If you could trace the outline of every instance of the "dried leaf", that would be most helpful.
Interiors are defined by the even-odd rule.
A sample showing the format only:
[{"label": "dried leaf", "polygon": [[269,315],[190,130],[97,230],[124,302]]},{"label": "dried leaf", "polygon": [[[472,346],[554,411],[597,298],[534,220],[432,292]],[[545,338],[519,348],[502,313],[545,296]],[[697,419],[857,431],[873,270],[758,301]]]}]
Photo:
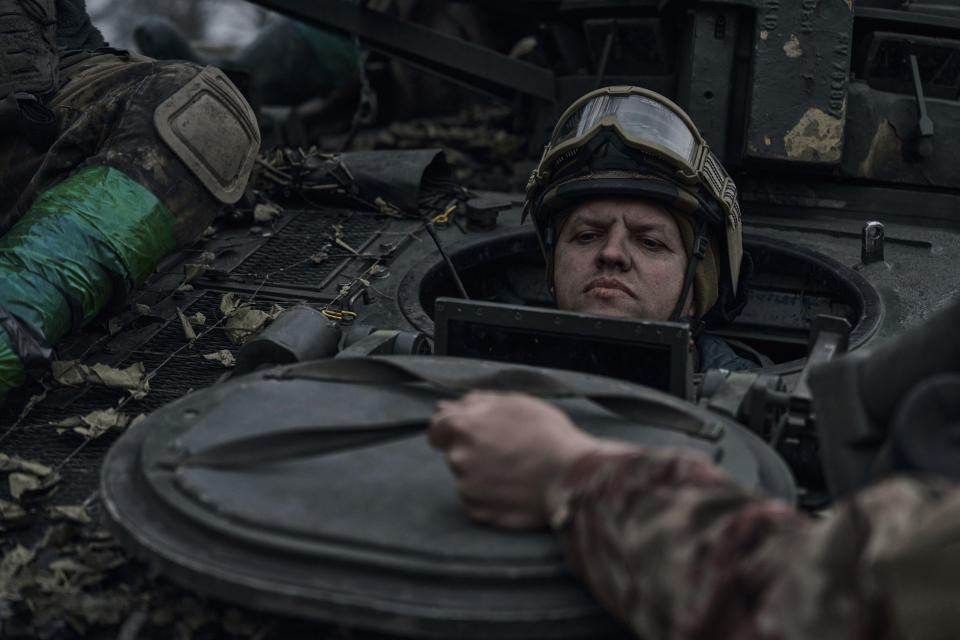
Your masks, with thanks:
[{"label": "dried leaf", "polygon": [[273,320],[278,319],[276,318],[286,310],[280,305],[275,303],[271,307],[267,313]]},{"label": "dried leaf", "polygon": [[0,499],[0,531],[5,531],[26,526],[30,524],[33,519],[31,515],[18,504]]},{"label": "dried leaf", "polygon": [[216,352],[202,355],[205,359],[218,361],[225,367],[234,367],[236,363],[236,359],[231,351],[227,349],[223,349]]},{"label": "dried leaf", "polygon": [[241,306],[241,304],[235,293],[227,293],[222,296],[219,307],[224,316],[228,316]]},{"label": "dried leaf", "polygon": [[345,249],[354,255],[359,257],[360,253],[358,251],[345,242],[345,241],[338,237],[335,239],[335,243],[339,246]]},{"label": "dried leaf", "polygon": [[31,562],[34,557],[34,553],[28,549],[19,544],[6,553],[0,561],[0,599],[4,599],[15,597],[18,591],[13,584],[13,579],[20,570]]},{"label": "dried leaf", "polygon": [[254,219],[256,223],[265,223],[269,222],[281,214],[282,209],[274,203],[261,203],[254,206]]},{"label": "dried leaf", "polygon": [[51,571],[59,572],[90,573],[95,570],[79,562],[75,558],[64,557],[51,561],[48,566]]},{"label": "dried leaf", "polygon": [[200,256],[200,262],[208,264],[213,262],[216,258],[216,254],[211,251],[203,251]]},{"label": "dried leaf", "polygon": [[65,519],[82,524],[91,524],[92,520],[86,510],[82,505],[58,505],[56,506],[50,506],[47,510],[51,517],[57,519]]},{"label": "dried leaf", "polygon": [[193,291],[194,289],[193,285],[189,284],[182,284],[182,285],[178,287],[176,291],[181,292],[186,292]]},{"label": "dried leaf", "polygon": [[225,324],[225,333],[232,343],[239,345],[243,344],[249,340],[252,336],[259,332],[268,321],[272,319],[270,315],[263,311],[246,307],[241,307],[233,312],[229,315]]},{"label": "dried leaf", "polygon": [[177,306],[176,311],[178,316],[181,322],[182,328],[185,336],[188,340],[192,341],[196,340],[197,337],[189,321],[183,313],[181,309]]},{"label": "dried leaf", "polygon": [[22,471],[39,476],[45,476],[51,473],[52,469],[45,465],[39,463],[0,453],[0,471]]},{"label": "dried leaf", "polygon": [[206,264],[188,263],[184,265],[184,284],[188,283],[193,280],[205,274],[210,267],[210,266]]},{"label": "dried leaf", "polygon": [[132,390],[144,390],[143,380],[145,369],[142,362],[135,363],[122,370],[103,364],[96,364],[89,366],[81,364],[76,360],[68,361],[55,361],[51,363],[52,375],[57,382],[66,386],[76,386],[84,383],[101,384],[110,388],[116,388]]},{"label": "dried leaf", "polygon": [[10,493],[15,499],[20,500],[20,497],[27,491],[39,489],[42,485],[40,478],[31,474],[17,472],[9,475],[8,480]]},{"label": "dried leaf", "polygon": [[187,317],[192,325],[205,326],[206,322],[206,317],[202,312],[197,312],[192,315]]},{"label": "dried leaf", "polygon": [[96,410],[84,416],[73,416],[57,422],[51,422],[51,426],[59,427],[57,432],[61,433],[71,428],[74,432],[89,438],[96,438],[112,428],[124,428],[130,423],[130,417],[114,408],[102,410]]},{"label": "dried leaf", "polygon": [[85,383],[85,378],[81,368],[83,365],[79,364],[79,360],[70,360],[66,361],[51,361],[51,370],[54,380],[63,385],[68,386],[75,386]]},{"label": "dried leaf", "polygon": [[374,201],[374,204],[381,214],[393,217],[402,217],[400,210],[394,205],[387,202],[381,197],[378,196]]},{"label": "dried leaf", "polygon": [[60,475],[56,473],[51,473],[40,478],[31,474],[21,473],[11,473],[8,477],[9,486],[11,495],[22,504],[36,503],[45,501],[52,497],[59,487]]},{"label": "dried leaf", "polygon": [[139,388],[145,372],[145,368],[143,362],[137,362],[124,369],[117,369],[104,364],[94,364],[89,368],[97,378],[88,381],[96,383],[98,380],[104,385],[110,388],[135,389]]}]

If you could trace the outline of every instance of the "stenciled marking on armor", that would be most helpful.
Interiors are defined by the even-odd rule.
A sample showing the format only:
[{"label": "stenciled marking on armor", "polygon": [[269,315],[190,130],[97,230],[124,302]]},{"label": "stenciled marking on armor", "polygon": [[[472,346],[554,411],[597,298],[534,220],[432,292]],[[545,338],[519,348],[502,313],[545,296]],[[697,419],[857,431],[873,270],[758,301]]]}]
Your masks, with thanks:
[{"label": "stenciled marking on armor", "polygon": [[768,0],[765,2],[763,15],[761,19],[761,24],[762,28],[768,31],[772,31],[776,29],[779,20],[780,0]]},{"label": "stenciled marking on armor", "polygon": [[833,116],[817,108],[813,107],[807,110],[798,122],[784,137],[784,146],[787,155],[790,159],[817,162],[836,162],[840,160],[842,148],[843,124],[843,118]]},{"label": "stenciled marking on armor", "polygon": [[833,117],[844,118],[845,109],[844,109],[847,91],[849,75],[849,52],[850,34],[845,32],[839,32],[837,36],[836,44],[833,49],[834,58],[832,62],[832,69],[830,75],[830,86],[828,110]]}]

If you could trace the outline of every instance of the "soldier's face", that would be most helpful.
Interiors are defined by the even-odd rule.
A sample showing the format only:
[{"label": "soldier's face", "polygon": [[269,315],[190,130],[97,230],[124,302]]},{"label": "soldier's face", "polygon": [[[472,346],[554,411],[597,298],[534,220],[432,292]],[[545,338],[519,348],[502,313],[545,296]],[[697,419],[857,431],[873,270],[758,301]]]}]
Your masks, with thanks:
[{"label": "soldier's face", "polygon": [[[666,209],[657,203],[627,199],[612,198],[586,201],[572,210],[558,235],[554,267],[554,284],[558,309],[651,320],[668,320],[679,297],[688,261],[684,244],[675,220]],[[683,315],[689,315],[693,304],[692,295],[688,295]]]}]

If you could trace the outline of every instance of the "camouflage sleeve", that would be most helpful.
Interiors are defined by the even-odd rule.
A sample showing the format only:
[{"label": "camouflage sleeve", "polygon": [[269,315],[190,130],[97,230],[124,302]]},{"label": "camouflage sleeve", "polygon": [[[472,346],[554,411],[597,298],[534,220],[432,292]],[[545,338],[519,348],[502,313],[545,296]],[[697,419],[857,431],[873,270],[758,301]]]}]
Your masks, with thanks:
[{"label": "camouflage sleeve", "polygon": [[782,502],[743,489],[706,459],[691,452],[638,450],[634,453],[594,454],[580,459],[565,473],[552,523],[559,530],[569,564],[585,581],[603,605],[628,624],[640,638],[873,639],[953,637],[960,627],[960,614],[954,600],[960,586],[960,490],[945,482],[900,478],[878,484],[837,505],[828,516],[813,519]]}]

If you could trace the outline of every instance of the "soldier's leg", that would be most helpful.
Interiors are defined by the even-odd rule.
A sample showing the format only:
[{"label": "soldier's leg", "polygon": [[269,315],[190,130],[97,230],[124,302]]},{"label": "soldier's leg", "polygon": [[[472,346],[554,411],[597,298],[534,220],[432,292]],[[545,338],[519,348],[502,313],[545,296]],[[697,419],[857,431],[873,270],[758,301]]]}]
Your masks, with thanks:
[{"label": "soldier's leg", "polygon": [[0,392],[23,381],[23,367],[42,364],[42,348],[60,338],[65,332],[90,320],[109,302],[125,295],[145,279],[168,250],[195,241],[225,202],[235,201],[242,193],[260,139],[252,113],[228,80],[216,71],[178,62],[160,62],[119,53],[67,55],[61,90],[50,103],[60,120],[61,133],[39,164],[26,162],[13,183],[27,181],[10,218],[19,218],[0,241],[0,381]]}]

